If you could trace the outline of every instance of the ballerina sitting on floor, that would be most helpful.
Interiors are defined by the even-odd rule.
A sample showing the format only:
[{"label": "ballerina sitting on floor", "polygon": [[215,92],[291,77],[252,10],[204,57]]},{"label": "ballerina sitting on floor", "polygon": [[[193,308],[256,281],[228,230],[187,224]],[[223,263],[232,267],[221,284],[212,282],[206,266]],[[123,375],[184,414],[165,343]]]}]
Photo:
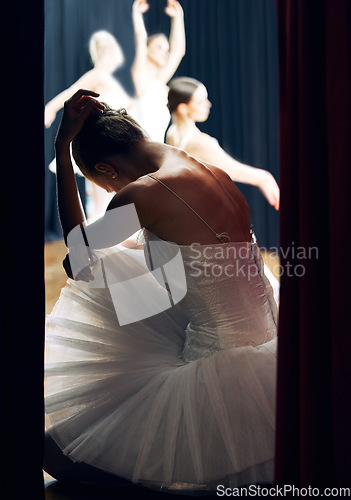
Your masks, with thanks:
[{"label": "ballerina sitting on floor", "polygon": [[[232,486],[272,482],[274,462],[277,310],[271,286],[265,275],[259,248],[252,236],[249,208],[242,194],[223,170],[202,164],[181,150],[150,140],[136,122],[123,110],[115,111],[98,101],[95,92],[81,90],[67,102],[56,141],[58,207],[64,236],[70,249],[64,265],[70,278],[47,322],[46,345],[46,410],[49,424],[46,433],[45,470],[58,480],[121,484],[125,481],[175,493],[216,491],[217,485]],[[71,141],[75,161],[86,177],[107,191],[116,192],[104,217],[88,226],[81,208],[70,155]],[[128,249],[121,244],[126,237],[143,227],[143,249]]]}]

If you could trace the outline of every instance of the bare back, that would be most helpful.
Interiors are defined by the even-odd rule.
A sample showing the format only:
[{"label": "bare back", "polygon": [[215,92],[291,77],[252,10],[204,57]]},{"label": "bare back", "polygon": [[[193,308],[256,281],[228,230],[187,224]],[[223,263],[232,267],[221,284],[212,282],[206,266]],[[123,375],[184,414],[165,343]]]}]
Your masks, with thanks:
[{"label": "bare back", "polygon": [[189,245],[193,243],[207,244],[220,243],[215,234],[227,233],[232,242],[250,241],[251,237],[250,230],[251,225],[249,209],[244,197],[226,173],[216,167],[203,164],[181,151],[170,148],[161,167],[157,171],[152,173],[152,177],[144,176],[135,182],[142,188],[143,195],[135,202],[138,211],[143,219],[143,214],[147,212],[146,218],[150,223],[144,226],[160,238],[184,245]]}]

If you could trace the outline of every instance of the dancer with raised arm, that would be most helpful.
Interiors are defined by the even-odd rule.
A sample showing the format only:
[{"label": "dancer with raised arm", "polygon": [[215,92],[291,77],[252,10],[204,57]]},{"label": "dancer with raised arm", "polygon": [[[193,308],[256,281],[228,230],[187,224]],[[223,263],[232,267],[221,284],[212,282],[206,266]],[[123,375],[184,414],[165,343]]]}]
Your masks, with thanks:
[{"label": "dancer with raised arm", "polygon": [[65,102],[81,88],[89,89],[100,94],[102,100],[107,103],[113,108],[118,109],[124,107],[128,109],[132,106],[133,100],[124,89],[117,79],[112,74],[124,64],[124,55],[120,46],[116,39],[112,34],[105,30],[101,30],[93,33],[89,41],[89,53],[94,66],[69,87],[61,92],[48,102],[45,107],[45,127],[50,127],[56,117],[57,112],[63,108]]},{"label": "dancer with raised arm", "polygon": [[167,132],[166,142],[171,145],[184,150],[190,155],[205,163],[217,166],[226,172],[233,181],[249,184],[257,187],[272,206],[277,210],[279,209],[280,191],[277,183],[271,173],[266,170],[244,164],[232,157],[223,150],[216,139],[203,132],[196,126],[196,122],[205,122],[209,115],[211,107],[206,87],[196,79],[187,77],[177,77],[169,83],[168,107],[172,117],[172,124]]},{"label": "dancer with raised arm", "polygon": [[[64,264],[70,278],[47,322],[46,343],[46,411],[49,424],[46,436],[45,470],[58,480],[118,484],[124,481],[175,493],[213,491],[219,488],[272,482],[274,460],[277,312],[270,284],[265,276],[258,246],[252,237],[249,208],[243,196],[227,174],[219,168],[204,165],[181,150],[150,140],[139,126],[124,110],[114,111],[100,102],[96,93],[80,89],[66,104],[56,140],[58,206],[63,232],[70,250]],[[88,226],[81,206],[70,155],[71,142],[75,161],[86,177],[107,191],[116,192],[104,217]],[[137,230],[142,227],[144,250],[123,248],[123,239]],[[173,266],[180,254],[183,268]]]},{"label": "dancer with raised arm", "polygon": [[[114,108],[117,109],[124,107],[130,111],[134,105],[134,99],[127,93],[119,82],[112,74],[124,64],[124,54],[116,38],[109,32],[105,30],[100,30],[93,33],[89,41],[89,53],[94,66],[69,87],[61,92],[47,103],[45,107],[45,125],[48,129],[55,120],[57,114],[63,107],[65,101],[81,88],[89,89],[99,94],[104,101]],[[87,197],[91,202],[88,208],[88,214],[91,221],[100,217],[106,209],[107,205],[111,198],[106,192],[93,183],[86,182]],[[50,171],[56,174],[56,157],[51,162],[49,166]],[[76,173],[80,174],[79,169],[75,166]]]},{"label": "dancer with raised arm", "polygon": [[132,15],[135,39],[135,56],[131,71],[137,99],[135,116],[138,122],[153,140],[164,142],[165,134],[170,118],[167,107],[168,82],[173,76],[185,54],[185,35],[183,10],[178,0],[168,0],[165,12],[171,19],[171,28],[169,40],[163,33],[158,33],[148,37],[144,22],[143,15],[150,7],[146,0],[135,0],[132,9]]}]

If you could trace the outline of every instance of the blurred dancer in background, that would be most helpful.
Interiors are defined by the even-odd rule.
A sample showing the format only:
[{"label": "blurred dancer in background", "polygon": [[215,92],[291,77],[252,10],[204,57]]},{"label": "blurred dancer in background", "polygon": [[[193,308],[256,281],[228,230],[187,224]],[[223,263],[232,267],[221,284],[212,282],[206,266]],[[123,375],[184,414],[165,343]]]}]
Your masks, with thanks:
[{"label": "blurred dancer in background", "polygon": [[185,77],[179,77],[170,82],[168,98],[168,107],[172,117],[172,124],[167,133],[166,142],[169,144],[185,151],[190,155],[205,163],[217,166],[223,170],[235,181],[256,186],[267,200],[275,209],[279,211],[280,190],[272,174],[266,170],[241,163],[232,157],[223,150],[216,139],[200,131],[195,122],[205,122],[209,116],[211,105],[208,96],[206,87],[196,79]]},{"label": "blurred dancer in background", "polygon": [[[124,64],[124,55],[120,46],[116,39],[112,34],[105,30],[101,30],[96,32],[91,36],[89,44],[89,51],[94,67],[84,74],[75,82],[71,86],[64,90],[46,104],[45,109],[45,125],[48,129],[54,121],[58,112],[63,108],[65,101],[81,88],[85,88],[100,94],[101,100],[107,103],[111,108],[118,109],[124,107],[130,111],[132,110],[134,101],[127,93],[118,81],[112,74]],[[100,217],[105,211],[107,206],[112,196],[95,184],[87,180],[86,183],[87,197],[88,201],[87,205],[88,219],[94,220]],[[52,172],[56,173],[56,158],[50,163],[49,168]],[[79,170],[75,164],[75,173],[80,174]]]},{"label": "blurred dancer in background", "polygon": [[150,7],[146,0],[134,0],[132,14],[135,38],[135,57],[131,71],[137,99],[135,114],[132,110],[133,116],[153,140],[164,143],[166,130],[170,120],[167,104],[168,89],[167,84],[173,76],[185,54],[185,35],[183,10],[179,2],[175,0],[169,0],[165,12],[171,19],[171,28],[169,41],[163,33],[158,33],[148,37],[144,24],[143,15]]},{"label": "blurred dancer in background", "polygon": [[117,109],[123,107],[129,109],[132,103],[132,99],[126,92],[118,81],[112,74],[124,64],[124,55],[121,48],[116,39],[112,34],[104,30],[96,31],[91,37],[89,44],[89,51],[94,67],[83,75],[68,88],[64,90],[46,104],[45,109],[45,126],[50,127],[56,117],[57,112],[63,108],[65,101],[81,88],[86,88],[94,91],[100,94],[102,100],[107,103],[110,107]]}]

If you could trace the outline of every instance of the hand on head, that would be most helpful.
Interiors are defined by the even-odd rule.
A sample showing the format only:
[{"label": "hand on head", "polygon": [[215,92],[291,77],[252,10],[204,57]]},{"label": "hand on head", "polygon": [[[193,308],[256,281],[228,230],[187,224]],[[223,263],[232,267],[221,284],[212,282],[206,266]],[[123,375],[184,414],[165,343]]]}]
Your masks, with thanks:
[{"label": "hand on head", "polygon": [[87,117],[93,113],[102,113],[104,109],[104,105],[95,98],[99,96],[99,94],[90,90],[80,89],[69,100],[65,102],[63,115],[56,139],[56,142],[69,143],[78,135]]}]

